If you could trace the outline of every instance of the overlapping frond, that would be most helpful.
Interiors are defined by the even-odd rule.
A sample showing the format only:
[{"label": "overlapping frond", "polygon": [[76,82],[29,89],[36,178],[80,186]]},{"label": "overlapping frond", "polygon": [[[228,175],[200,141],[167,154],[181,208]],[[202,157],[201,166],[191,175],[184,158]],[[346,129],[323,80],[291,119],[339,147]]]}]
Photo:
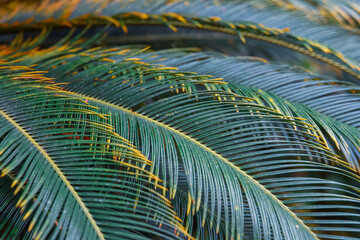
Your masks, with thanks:
[{"label": "overlapping frond", "polygon": [[[160,188],[162,192],[166,190],[161,184],[161,180],[145,169],[151,162],[147,159],[126,140],[113,132],[113,127],[105,122],[106,116],[96,112],[94,107],[88,105],[82,100],[59,93],[59,88],[51,83],[50,79],[42,76],[42,72],[32,71],[20,66],[9,66],[5,63],[1,68],[0,121],[0,160],[1,176],[3,177],[11,173],[14,177],[11,186],[20,197],[10,200],[12,205],[21,208],[23,220],[31,219],[27,229],[32,233],[21,236],[25,231],[20,231],[17,237],[46,238],[64,238],[71,237],[93,239],[115,238],[144,239],[150,236],[176,237],[173,232],[175,228],[185,234],[168,199],[155,190]],[[11,231],[12,225],[6,224],[0,231],[4,233]],[[166,225],[168,229],[158,229],[155,223]],[[7,218],[2,218],[1,223],[7,222]],[[4,208],[4,214],[9,209]]]},{"label": "overlapping frond", "polygon": [[[42,56],[38,69],[49,70],[47,76],[54,77],[57,82],[66,83],[61,93],[73,97],[84,99],[104,114],[111,115],[111,123],[118,134],[134,143],[154,163],[150,171],[162,179],[170,191],[168,197],[178,199],[178,190],[188,196],[186,215],[195,214],[206,224],[215,228],[215,232],[223,231],[225,236],[240,238],[244,234],[258,238],[263,234],[268,238],[295,238],[299,236],[306,239],[316,238],[315,232],[336,236],[325,222],[310,230],[295,213],[315,221],[320,220],[314,211],[307,212],[307,199],[315,198],[324,200],[313,205],[314,209],[331,209],[324,215],[330,218],[335,214],[347,214],[346,210],[333,211],[335,204],[355,201],[358,191],[358,176],[343,162],[327,148],[316,128],[298,118],[285,115],[263,103],[249,97],[220,91],[227,85],[217,79],[152,64],[150,58],[145,61],[134,55],[141,50],[123,48],[106,50],[94,49],[76,52],[76,55]],[[353,179],[345,193],[343,187],[345,183],[329,181],[321,177],[312,177],[314,171]],[[292,187],[284,184],[285,179],[292,178],[294,173],[301,173],[297,178],[298,182],[309,181],[313,184],[312,191],[304,187]],[[262,182],[275,186],[272,190],[280,193],[275,195],[266,188]],[[246,233],[244,217],[247,213],[247,225],[251,226],[252,231]],[[184,176],[185,182],[177,182],[180,175]],[[339,225],[343,224],[345,220],[338,218]],[[335,198],[333,202],[327,201],[331,197]],[[282,202],[290,201],[287,205]]]},{"label": "overlapping frond", "polygon": [[[103,81],[90,80],[86,70],[76,73],[71,78],[67,90],[85,97],[93,97],[88,101],[99,107],[106,108],[111,111],[114,123],[120,135],[137,143],[153,143],[142,145],[142,152],[152,154],[151,159],[163,152],[165,161],[157,166],[169,165],[170,170],[159,174],[172,176],[176,174],[176,165],[183,164],[190,194],[189,201],[194,200],[193,207],[187,210],[189,214],[199,208],[202,197],[205,207],[203,214],[207,211],[206,206],[211,209],[210,218],[215,220],[219,229],[221,215],[225,216],[225,231],[241,235],[244,230],[241,215],[232,215],[235,208],[245,201],[249,201],[249,208],[252,216],[260,216],[252,220],[253,223],[268,217],[254,198],[253,191],[269,200],[266,210],[273,209],[274,213],[283,212],[276,204],[271,208],[273,199],[264,188],[251,181],[252,177],[248,178],[242,170],[267,178],[276,178],[279,173],[289,173],[299,172],[311,174],[307,167],[311,166],[318,171],[328,166],[315,164],[312,160],[329,163],[337,159],[315,138],[311,139],[312,128],[298,120],[286,127],[288,119],[278,119],[276,111],[270,111],[267,107],[239,100],[238,96],[219,92],[203,92],[196,94],[193,87],[194,79],[190,81],[175,75],[180,81],[176,84],[171,82],[171,77],[160,67],[161,91],[152,80],[160,74],[154,70],[150,72],[145,70],[155,68],[141,63],[141,59],[133,59],[127,63],[119,65],[109,63],[110,69],[104,66],[90,67]],[[253,225],[254,238],[268,227],[270,237],[279,238],[284,234],[288,234],[289,238],[295,237],[290,232],[296,229],[299,225],[287,233],[281,232],[272,232],[273,226],[270,222],[268,226]],[[335,204],[326,201],[330,193],[323,193],[316,197],[323,198],[327,205]],[[324,183],[319,180],[318,185],[314,186],[314,190],[317,194]],[[164,94],[175,94],[177,87],[183,93],[169,97]],[[214,164],[221,170],[213,170],[205,166]],[[283,166],[273,165],[274,158],[283,164]],[[208,196],[218,195],[218,203]],[[310,238],[306,231],[295,235],[304,234],[303,238]],[[85,86],[93,85],[90,82],[97,82],[89,91]],[[177,184],[176,177],[173,181],[169,180],[169,185]],[[208,183],[215,183],[217,190],[211,188]],[[172,164],[168,163],[169,159],[180,159]],[[304,216],[315,217],[315,213],[310,212]],[[140,69],[133,73],[128,72],[135,67]],[[323,226],[324,231],[333,231],[327,226]],[[229,174],[228,181],[220,179]],[[55,67],[53,71],[54,76],[59,74]],[[169,155],[168,151],[173,154],[177,152],[181,156]],[[235,178],[241,185],[233,185]],[[278,136],[283,136],[285,140],[279,141]],[[276,144],[272,142],[271,138],[277,138]],[[135,114],[127,109],[137,110]],[[294,196],[302,196],[297,191]],[[308,193],[307,198],[316,193]],[[153,137],[162,136],[163,140]],[[102,91],[96,91],[97,85]],[[288,136],[288,131],[295,135]],[[230,202],[221,204],[226,199]],[[213,96],[220,99],[214,101]],[[169,142],[175,144],[169,147]],[[357,195],[357,189],[352,196]],[[218,219],[214,218],[216,211]],[[236,166],[241,166],[240,171]],[[124,69],[130,69],[124,73]],[[159,100],[152,102],[154,98]],[[178,149],[173,147],[182,146]],[[266,142],[266,149],[263,149]]]},{"label": "overlapping frond", "polygon": [[[65,4],[62,10],[67,13],[54,19],[52,14],[40,12],[30,22],[18,21],[17,17],[23,19],[23,14],[18,15],[14,14],[2,26],[2,31],[13,31],[17,29],[31,29],[42,28],[46,25],[55,27],[84,26],[90,23],[101,25],[111,23],[118,27],[122,27],[124,32],[127,32],[127,25],[162,25],[167,26],[176,31],[178,27],[192,28],[213,31],[227,34],[238,35],[245,42],[246,37],[275,44],[310,56],[359,78],[358,45],[359,37],[346,30],[327,26],[318,26],[302,16],[294,17],[288,13],[277,12],[270,9],[266,11],[257,9],[247,3],[241,4],[228,3],[218,6],[207,1],[203,2],[199,1],[192,3],[190,7],[184,2],[178,1],[169,4],[165,1],[150,2],[146,1],[114,1],[101,7],[100,3],[89,2],[81,3],[72,8]],[[98,8],[96,14],[90,14],[94,8]],[[287,33],[290,25],[291,33]],[[301,20],[301,25],[295,24]],[[307,20],[308,26],[304,26]]]},{"label": "overlapping frond", "polygon": [[[192,28],[199,32],[206,30],[234,35],[245,41],[250,38],[279,45],[308,55],[359,78],[357,42],[348,48],[344,45],[347,35],[356,40],[358,36],[340,28],[319,25],[303,20],[304,16],[268,8],[259,11],[259,6],[245,2],[197,1],[102,1],[47,1],[42,4],[29,5],[20,12],[15,8],[1,19],[0,31],[17,35],[5,35],[13,41],[0,47],[0,168],[0,233],[4,238],[155,239],[360,239],[360,195],[359,154],[360,138],[357,103],[359,90],[356,84],[312,74],[286,66],[268,64],[252,57],[228,57],[214,53],[198,53],[191,49],[154,51],[142,46],[99,46],[109,26],[114,25],[126,33],[130,26],[166,26],[174,32]],[[62,39],[54,44],[54,35],[60,34]],[[321,39],[321,28],[329,35]],[[28,30],[42,30],[39,35]],[[303,34],[308,35],[309,40],[302,38]]]},{"label": "overlapping frond", "polygon": [[[164,59],[160,62],[170,66],[175,66],[183,70],[191,70],[201,73],[207,73],[217,77],[224,76],[224,81],[230,83],[225,87],[240,95],[255,99],[263,104],[278,110],[284,114],[303,119],[309,124],[316,126],[324,141],[335,151],[338,149],[351,166],[359,171],[358,154],[358,149],[360,132],[346,124],[358,127],[358,122],[359,111],[357,102],[359,102],[358,87],[351,83],[335,80],[327,79],[323,77],[310,74],[299,69],[290,68],[286,66],[279,66],[271,64],[252,58],[240,58],[228,57],[206,53],[189,53],[174,50],[170,51],[160,51],[156,53],[156,59]],[[141,55],[145,59],[155,53],[146,53]],[[245,88],[245,86],[255,87],[260,89]],[[277,96],[280,96],[290,101],[287,101]],[[342,125],[339,121],[346,123]]]},{"label": "overlapping frond", "polygon": [[313,0],[309,1],[295,0],[270,0],[269,3],[286,9],[292,11],[300,11],[305,13],[308,17],[308,18],[323,22],[338,24],[347,28],[351,29],[355,29],[360,27],[360,14],[359,1],[355,0]]},{"label": "overlapping frond", "polygon": [[[159,13],[172,12],[184,14],[193,14],[197,16],[207,17],[216,16],[225,21],[247,21],[265,25],[267,27],[281,29],[287,29],[292,33],[300,37],[325,44],[330,47],[337,50],[354,59],[359,59],[358,45],[359,41],[359,35],[338,27],[317,24],[310,21],[300,13],[285,12],[280,9],[268,8],[257,8],[255,3],[253,6],[250,1],[232,1],[221,4],[214,4],[209,1],[199,1],[191,2],[189,6],[183,1],[175,1],[170,4],[147,5],[146,1],[142,1],[144,10],[148,13]],[[131,11],[135,9],[135,5],[130,3],[126,5],[118,3],[118,6],[128,6],[122,11]],[[106,13],[117,11],[113,2],[113,5],[109,5],[105,12]],[[142,3],[139,0],[137,4]]]},{"label": "overlapping frond", "polygon": [[[266,60],[248,57],[228,57],[217,54],[200,52],[187,53],[180,50],[167,51],[162,51],[156,52],[157,59],[167,59],[161,61],[161,63],[177,67],[187,71],[195,71],[201,74],[210,74],[217,77],[222,77],[227,82],[231,81],[247,86],[256,87],[276,94],[288,100],[304,104],[335,119],[359,128],[359,120],[356,116],[360,114],[360,110],[357,103],[360,101],[359,88],[358,86],[349,82],[334,79],[309,73],[302,69],[290,67],[283,65],[268,64]],[[149,53],[145,56],[153,55],[155,53]]]}]

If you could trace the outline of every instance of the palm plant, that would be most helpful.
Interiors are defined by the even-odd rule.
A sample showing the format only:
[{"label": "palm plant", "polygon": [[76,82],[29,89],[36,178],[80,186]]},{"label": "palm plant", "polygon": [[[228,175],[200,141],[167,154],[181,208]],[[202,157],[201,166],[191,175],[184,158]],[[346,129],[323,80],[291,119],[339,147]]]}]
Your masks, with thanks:
[{"label": "palm plant", "polygon": [[0,204],[0,239],[350,239],[360,239],[360,86],[360,67],[359,2],[355,0],[309,1],[294,0],[232,1],[209,0],[183,1],[150,0],[68,1],[8,1],[0,6]]}]

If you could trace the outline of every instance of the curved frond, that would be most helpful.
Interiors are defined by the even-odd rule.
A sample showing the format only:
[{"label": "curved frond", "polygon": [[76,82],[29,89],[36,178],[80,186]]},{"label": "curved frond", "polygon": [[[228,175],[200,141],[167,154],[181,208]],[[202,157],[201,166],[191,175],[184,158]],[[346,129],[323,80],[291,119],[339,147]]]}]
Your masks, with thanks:
[{"label": "curved frond", "polygon": [[[244,57],[239,58],[229,57],[207,53],[187,53],[180,50],[157,51],[155,59],[161,59],[161,63],[171,66],[175,66],[183,70],[192,70],[202,74],[208,73],[216,77],[222,76],[227,84],[225,88],[238,94],[244,96],[254,99],[262,104],[270,107],[276,109],[283,114],[302,119],[308,124],[316,126],[317,130],[321,133],[321,137],[331,149],[335,152],[339,151],[354,169],[360,170],[358,158],[358,151],[357,147],[360,142],[360,131],[345,124],[349,124],[358,127],[358,116],[360,115],[358,107],[356,103],[360,100],[357,92],[358,87],[350,83],[336,80],[327,79],[320,76],[310,74],[299,69],[291,68],[287,66],[281,66],[267,63],[257,59]],[[149,57],[155,53],[144,53],[140,55],[144,59],[154,59]],[[258,89],[246,88],[245,86],[261,88],[263,90]],[[346,123],[342,125],[339,121]],[[286,99],[279,98],[280,96]],[[331,117],[324,116],[324,114]]]},{"label": "curved frond", "polygon": [[[167,190],[159,183],[162,181],[144,168],[151,163],[126,140],[112,132],[112,126],[102,121],[106,116],[95,112],[94,108],[74,98],[59,94],[58,87],[49,83],[49,79],[41,76],[41,72],[15,71],[23,67],[5,66],[1,68],[3,74],[1,78],[0,111],[0,166],[2,178],[11,172],[15,177],[11,186],[16,187],[14,193],[21,194],[15,205],[25,211],[24,219],[32,218],[27,230],[32,232],[28,237],[38,238],[55,237],[65,238],[70,236],[91,239],[102,239],[116,237],[134,239],[147,239],[146,235],[176,237],[172,231],[157,229],[156,222],[185,233],[169,201],[154,189],[159,188],[163,191]],[[57,222],[56,229],[50,228]],[[115,233],[113,227],[119,228]]]},{"label": "curved frond", "polygon": [[[160,13],[173,12],[183,14],[193,14],[197,16],[206,17],[218,16],[225,21],[237,22],[242,21],[251,22],[264,25],[267,27],[281,29],[288,29],[293,34],[300,37],[324,44],[356,60],[360,57],[358,49],[359,38],[358,34],[346,30],[339,27],[328,25],[321,25],[310,21],[300,13],[294,13],[283,11],[279,9],[261,7],[257,9],[256,4],[252,4],[247,1],[233,1],[220,4],[215,4],[210,1],[195,1],[190,3],[190,5],[184,4],[184,1],[175,1],[169,4],[164,4],[164,2],[159,2],[155,5],[147,4],[146,1],[137,1],[137,5],[142,4],[135,9],[143,9],[148,13]],[[113,4],[109,5],[103,11],[104,14],[112,13],[122,7],[124,11],[133,11],[135,8],[134,3],[123,4],[114,2]],[[81,13],[80,9],[75,13]]]},{"label": "curved frond", "polygon": [[[250,98],[220,91],[223,86],[221,81],[202,75],[197,75],[143,62],[130,51],[129,56],[113,55],[112,52],[124,54],[124,49],[114,49],[110,51],[95,49],[90,52],[86,51],[75,56],[55,57],[43,62],[38,68],[51,68],[47,75],[55,78],[57,82],[67,82],[62,93],[74,97],[84,99],[90,104],[99,108],[102,113],[111,115],[111,122],[118,134],[140,146],[142,152],[155,163],[151,171],[162,179],[169,188],[171,198],[177,198],[179,166],[183,166],[186,179],[185,190],[189,195],[187,214],[201,213],[203,220],[210,218],[210,222],[218,232],[222,227],[228,236],[239,237],[246,232],[243,217],[247,211],[253,231],[249,234],[258,239],[264,233],[267,237],[282,238],[316,238],[316,232],[326,232],[331,235],[332,230],[325,224],[321,230],[310,230],[300,216],[318,220],[316,213],[298,214],[306,212],[308,199],[315,198],[325,200],[314,205],[314,209],[330,208],[334,204],[342,202],[352,203],[358,194],[358,176],[332,153],[319,138],[318,132],[310,125],[305,124],[299,119],[281,114],[277,111]],[[305,176],[298,176],[299,181],[307,181],[314,171],[350,177],[354,183],[349,186],[349,190],[343,193],[342,184],[329,182],[321,178],[311,178],[314,185],[311,189],[286,186],[282,189],[280,182],[291,177],[294,173],[301,172]],[[273,193],[262,184],[268,181],[276,186],[279,195]],[[97,62],[105,57],[118,60]],[[333,196],[339,198],[330,203],[326,200]],[[327,216],[332,216],[336,211],[330,210]],[[204,84],[211,91],[202,90]],[[336,185],[323,188],[324,184]],[[293,204],[298,206],[292,211]],[[339,166],[334,167],[330,162]]]},{"label": "curved frond", "polygon": [[[35,21],[20,23],[16,22],[16,14],[12,15],[13,19],[8,19],[6,23],[2,25],[3,31],[16,31],[16,29],[41,29],[45,26],[54,27],[85,26],[89,23],[99,25],[113,24],[118,27],[122,27],[124,32],[128,32],[126,25],[162,25],[167,26],[176,32],[178,27],[193,28],[202,30],[206,30],[239,36],[244,43],[246,38],[250,38],[271,43],[277,45],[302,53],[324,62],[334,67],[342,70],[360,79],[360,66],[357,60],[359,56],[353,54],[358,49],[357,45],[349,51],[344,49],[345,40],[341,41],[341,45],[336,45],[338,38],[316,34],[316,36],[321,36],[321,39],[308,35],[304,36],[305,29],[301,28],[298,32],[293,30],[289,34],[289,21],[280,17],[277,13],[264,14],[262,10],[253,9],[247,4],[228,4],[221,7],[216,5],[212,5],[208,2],[194,2],[192,7],[189,7],[183,2],[168,4],[164,1],[157,2],[150,7],[148,1],[142,1],[116,2],[116,1],[99,10],[100,14],[88,16],[89,10],[100,5],[88,3],[93,8],[86,7],[82,8],[82,3],[72,13],[70,20],[68,17],[69,13],[63,18],[56,19],[48,18],[41,13],[35,17]],[[311,33],[315,32],[319,33],[315,26],[311,28],[307,25],[306,29],[310,29]],[[357,42],[357,36],[354,36],[350,43],[345,46],[353,46],[352,42]],[[269,22],[268,16],[276,16],[276,21]],[[329,38],[333,40],[335,44],[325,41]],[[338,32],[342,30],[337,29],[336,35],[345,35]],[[326,33],[335,31],[326,29]],[[280,25],[285,23],[288,25],[281,27]],[[137,12],[132,11],[136,6]],[[236,14],[229,14],[235,11],[236,9]],[[330,48],[326,45],[321,43],[329,44]],[[225,16],[223,12],[227,13]]]},{"label": "curved frond", "polygon": [[[357,103],[360,101],[359,88],[358,86],[349,82],[333,79],[327,77],[316,75],[306,72],[302,69],[289,67],[284,65],[268,64],[266,60],[248,57],[229,57],[211,53],[197,52],[190,53],[182,52],[181,49],[169,51],[168,50],[156,52],[156,59],[164,59],[160,63],[170,66],[174,66],[186,71],[195,71],[201,74],[210,74],[216,77],[223,77],[225,82],[229,81],[247,86],[256,87],[276,94],[288,100],[304,104],[321,113],[323,113],[337,120],[356,127],[360,126],[359,117],[360,113],[360,109]],[[147,53],[144,57],[149,57],[155,53]]]},{"label": "curved frond", "polygon": [[[215,239],[360,239],[360,153],[359,90],[357,82],[360,78],[358,33],[339,27],[308,20],[303,12],[289,11],[255,1],[186,1],[146,0],[126,1],[112,0],[101,2],[94,0],[77,1],[51,0],[32,3],[15,2],[0,6],[0,67],[0,233],[1,239]],[[164,49],[155,52],[146,46],[122,45],[127,42],[152,43],[159,41],[152,49]],[[330,76],[317,75],[290,66],[296,64]],[[272,61],[278,59],[287,65],[268,64],[264,59],[253,56],[263,56]],[[200,52],[205,49],[227,53]],[[206,41],[213,36],[222,37],[214,41]],[[179,43],[174,37],[184,37]],[[187,48],[176,49],[178,44]]]},{"label": "curved frond", "polygon": [[319,15],[315,20],[323,22],[332,23],[338,24],[346,28],[355,29],[360,27],[360,14],[359,1],[355,0],[314,0],[310,1],[294,0],[285,0],[277,1],[270,0],[271,3],[291,11],[300,11],[305,13],[310,19],[314,19],[314,15]]}]

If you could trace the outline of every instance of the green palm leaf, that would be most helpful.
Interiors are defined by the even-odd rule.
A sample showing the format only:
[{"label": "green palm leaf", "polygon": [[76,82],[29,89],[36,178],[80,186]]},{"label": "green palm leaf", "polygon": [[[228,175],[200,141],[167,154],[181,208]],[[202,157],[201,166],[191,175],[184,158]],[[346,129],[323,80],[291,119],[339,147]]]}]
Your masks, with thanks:
[{"label": "green palm leaf", "polygon": [[[306,239],[316,238],[313,232],[282,201],[287,198],[288,203],[302,206],[300,211],[306,211],[308,200],[323,198],[323,203],[316,205],[315,209],[329,208],[338,202],[352,202],[358,191],[356,185],[348,186],[351,190],[344,193],[341,187],[320,178],[298,177],[299,181],[310,181],[314,184],[313,191],[302,193],[306,187],[293,188],[288,185],[279,189],[284,184],[282,179],[288,179],[293,173],[302,172],[308,176],[314,171],[323,171],[341,176],[347,175],[357,182],[358,177],[344,167],[333,167],[324,164],[329,163],[340,163],[335,155],[328,151],[323,142],[318,140],[316,129],[300,121],[282,114],[262,104],[256,103],[249,97],[242,98],[238,95],[221,92],[222,85],[211,83],[207,77],[190,73],[170,71],[168,68],[140,62],[134,53],[124,57],[116,55],[117,63],[99,63],[98,60],[107,57],[112,58],[113,52],[125,53],[120,49],[110,51],[92,50],[90,55],[85,51],[74,56],[49,58],[50,65],[43,61],[39,68],[50,67],[48,75],[56,77],[56,81],[62,82],[67,81],[64,94],[84,99],[89,103],[100,108],[102,112],[112,116],[111,122],[120,135],[141,146],[141,151],[155,162],[151,171],[163,179],[170,189],[170,198],[177,198],[177,175],[184,174],[187,181],[181,188],[189,192],[190,208],[186,209],[188,214],[203,210],[199,214],[219,231],[220,226],[224,226],[225,235],[237,237],[245,234],[243,217],[247,208],[250,213],[253,230],[250,234],[255,238],[260,238],[260,234],[275,238],[301,236]],[[277,191],[284,194],[274,195],[263,185],[262,181],[274,184]],[[214,88],[211,92],[198,90],[203,82],[208,89]],[[310,212],[301,215],[316,219],[316,213]],[[333,231],[325,224],[320,231]],[[326,188],[321,186],[326,183],[336,185]],[[332,196],[336,196],[334,203],[327,202]],[[328,193],[326,189],[342,193],[336,194]],[[178,166],[183,166],[184,172],[178,172]],[[267,139],[278,139],[275,143]],[[71,70],[65,74],[63,69]],[[266,143],[266,149],[261,145]],[[212,196],[218,196],[216,201]],[[329,217],[334,212],[328,212]],[[323,163],[314,162],[315,159]],[[260,204],[258,196],[262,199]]]},{"label": "green palm leaf", "polygon": [[29,223],[29,218],[25,221],[22,220],[23,216],[20,211],[20,209],[16,209],[16,203],[19,199],[19,195],[14,195],[14,189],[11,188],[11,178],[5,177],[0,178],[0,193],[1,199],[0,197],[1,206],[0,211],[2,218],[0,225],[0,229],[2,230],[2,239],[14,239],[18,235],[19,235],[21,231],[27,227]]},{"label": "green palm leaf", "polygon": [[[357,41],[346,46],[346,39],[356,40],[359,36],[347,30],[306,20],[303,14],[246,2],[194,1],[112,1],[101,3],[91,0],[78,2],[49,1],[42,4],[18,3],[1,8],[0,40],[6,43],[0,46],[0,212],[0,239],[185,239],[359,239],[360,211],[359,137],[357,80],[340,74],[340,69],[359,78]],[[302,69],[266,63],[255,57],[231,57],[212,52],[195,52],[204,49],[226,50],[233,55],[242,54],[237,43],[227,45],[224,41],[217,47],[205,42],[201,48],[171,49],[155,51],[143,46],[119,45],[126,37],[111,25],[129,32],[129,37],[146,38],[144,30],[154,32],[154,41],[161,40],[160,48],[176,45],[177,30],[185,37],[195,32],[204,40],[206,31],[225,34],[223,40],[232,41],[235,35],[245,42],[244,47],[274,59],[288,55],[298,61],[304,61],[293,50],[329,64],[337,79],[306,72]],[[326,72],[328,66],[320,64],[313,68],[314,60],[305,60],[310,69],[320,68]],[[277,52],[275,45],[283,46],[289,50]],[[171,29],[164,38],[164,27]],[[191,40],[184,43],[194,46]]]},{"label": "green palm leaf", "polygon": [[[85,26],[89,22],[96,25],[105,25],[108,23],[114,24],[118,27],[122,27],[124,32],[128,31],[126,25],[160,25],[167,26],[177,32],[177,27],[192,28],[217,32],[234,35],[239,35],[243,42],[248,38],[266,42],[288,48],[324,62],[334,67],[343,70],[359,79],[359,65],[357,51],[358,47],[355,43],[359,40],[356,35],[352,36],[352,33],[344,33],[345,29],[329,28],[315,25],[309,21],[307,22],[311,25],[305,28],[301,28],[297,31],[291,30],[295,35],[288,33],[288,26],[280,25],[285,22],[289,25],[289,17],[279,18],[279,13],[275,12],[271,12],[265,15],[260,11],[251,7],[247,4],[227,4],[220,8],[216,5],[212,5],[208,2],[195,2],[190,12],[182,9],[187,9],[186,4],[183,2],[172,4],[166,4],[166,1],[159,1],[150,8],[148,1],[125,2],[121,1],[117,2],[116,1],[103,8],[98,4],[94,3],[89,3],[79,4],[75,11],[71,12],[71,18],[63,20],[53,20],[53,18],[41,12],[36,15],[34,22],[20,24],[16,21],[25,17],[21,15],[10,14],[13,18],[7,20],[11,24],[5,23],[2,28],[2,32],[14,31],[17,29],[41,29],[46,25],[50,27],[79,26]],[[333,35],[318,34],[314,37],[313,31],[318,32],[330,33],[335,32],[336,37],[346,35],[351,43],[344,45],[345,39],[335,40]],[[68,17],[71,6],[65,4],[62,9],[64,15]],[[98,6],[100,14],[92,15],[86,15]],[[267,16],[276,16],[276,22],[272,21]],[[222,14],[222,12],[234,12],[234,15]],[[310,29],[310,33],[304,36],[304,33],[306,29]],[[306,23],[306,18],[302,18],[301,21]],[[132,12],[136,6],[137,12]],[[331,43],[326,39],[333,39]],[[354,46],[349,49],[349,46]]]},{"label": "green palm leaf", "polygon": [[[167,59],[160,62],[169,66],[175,66],[187,71],[195,71],[202,74],[206,73],[219,77],[223,77],[226,82],[232,81],[240,84],[259,88],[276,94],[288,100],[304,104],[319,112],[350,125],[357,127],[359,126],[358,119],[355,117],[360,109],[355,103],[359,101],[359,87],[354,84],[345,81],[332,79],[327,77],[311,74],[303,70],[282,65],[268,64],[265,59],[247,58],[243,57],[239,58],[222,56],[211,53],[197,52],[190,54],[179,50],[177,51],[165,51],[157,52],[157,59]],[[149,57],[155,53],[149,53],[141,57]]]},{"label": "green palm leaf", "polygon": [[[337,120],[358,127],[357,118],[359,109],[355,103],[359,101],[357,91],[358,87],[351,83],[335,80],[328,80],[323,77],[309,74],[298,69],[294,69],[284,66],[279,66],[265,63],[262,61],[250,58],[232,58],[205,53],[195,53],[189,54],[179,51],[162,51],[157,53],[158,59],[167,59],[160,62],[169,65],[178,67],[183,70],[194,70],[200,73],[208,73],[218,77],[223,76],[225,81],[230,83],[226,87],[240,95],[255,99],[262,104],[271,106],[284,114],[303,119],[307,119],[306,123],[316,126],[318,131],[322,132],[321,136],[327,144],[334,152],[338,149],[351,166],[359,171],[357,146],[359,142],[360,131],[344,124],[339,123]],[[259,89],[246,89],[244,85],[261,88],[270,92],[265,92]],[[275,93],[284,98],[293,102],[286,101],[271,93]],[[155,53],[148,53],[141,56],[145,58]],[[302,104],[308,105],[309,107],[303,106]]]},{"label": "green palm leaf", "polygon": [[314,15],[318,15],[317,21],[332,23],[338,24],[347,28],[359,28],[360,24],[359,6],[359,1],[355,0],[346,1],[342,0],[333,0],[329,1],[319,0],[310,1],[288,0],[283,1],[269,1],[271,6],[273,3],[277,6],[293,11],[298,11],[306,13],[309,19],[314,19]]},{"label": "green palm leaf", "polygon": [[[20,197],[10,201],[16,201],[16,205],[24,211],[23,219],[32,218],[28,228],[34,238],[74,237],[92,239],[110,237],[145,238],[146,234],[164,236],[175,236],[171,232],[164,230],[159,231],[155,225],[147,222],[152,219],[172,228],[183,230],[180,224],[174,217],[174,213],[168,200],[155,191],[156,187],[166,190],[159,183],[159,179],[144,169],[150,162],[127,141],[114,134],[110,125],[102,123],[101,119],[106,117],[98,113],[80,101],[59,93],[54,86],[40,83],[48,80],[35,72],[12,72],[13,67],[5,67],[7,75],[2,77],[0,120],[1,124],[1,160],[2,177],[12,172],[15,177],[11,186],[16,188],[14,193],[22,192]],[[156,214],[147,207],[151,204]],[[111,231],[114,227],[120,230],[115,232]],[[140,230],[139,221],[144,221]],[[50,228],[57,222],[55,229]],[[6,224],[4,232],[8,231]]]}]

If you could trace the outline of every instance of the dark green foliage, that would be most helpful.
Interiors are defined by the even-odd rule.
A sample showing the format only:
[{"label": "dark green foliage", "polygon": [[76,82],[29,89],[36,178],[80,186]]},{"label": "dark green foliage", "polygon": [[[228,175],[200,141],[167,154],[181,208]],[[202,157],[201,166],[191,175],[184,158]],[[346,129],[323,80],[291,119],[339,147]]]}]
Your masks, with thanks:
[{"label": "dark green foliage", "polygon": [[[253,1],[111,1],[107,2],[85,1],[80,2],[50,1],[42,5],[30,2],[9,4],[0,9],[4,16],[0,23],[0,40],[5,44],[0,46],[0,239],[6,239],[313,239],[360,239],[360,173],[359,42],[356,24],[334,20],[320,10],[321,6],[327,9],[330,5],[312,2],[304,8],[297,7],[290,10],[288,1]],[[317,15],[314,19],[306,18],[310,6]],[[153,43],[155,47],[131,44],[131,39],[137,39],[134,43]],[[355,3],[339,3],[340,9]],[[24,9],[19,11],[14,8],[15,4]]]}]

